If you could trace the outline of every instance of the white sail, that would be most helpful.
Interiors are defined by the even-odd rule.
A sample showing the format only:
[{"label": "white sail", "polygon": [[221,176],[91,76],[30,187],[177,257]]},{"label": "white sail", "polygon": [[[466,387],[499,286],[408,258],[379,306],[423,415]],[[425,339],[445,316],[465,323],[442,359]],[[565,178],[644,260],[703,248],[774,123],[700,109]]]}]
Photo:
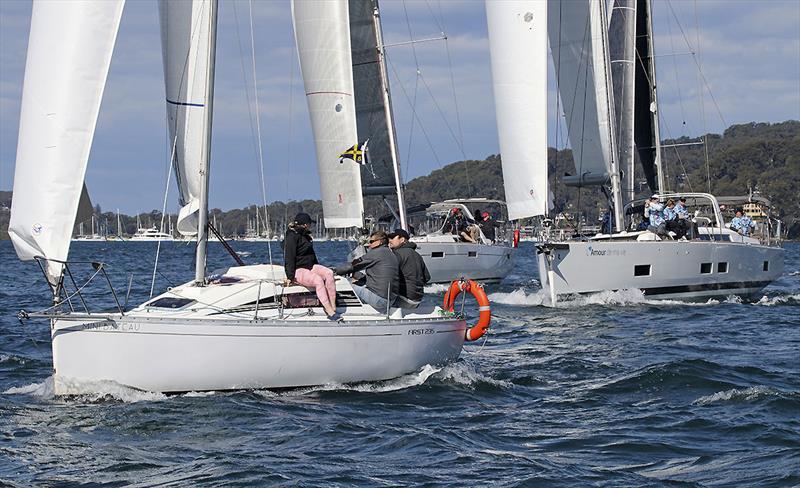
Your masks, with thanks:
[{"label": "white sail", "polygon": [[210,66],[212,7],[210,0],[160,0],[159,4],[166,96],[166,106],[173,166],[179,190],[180,209],[177,224],[178,231],[185,236],[197,235],[200,193],[205,182],[204,173],[207,166],[206,149],[210,136],[210,126],[207,122],[207,111],[211,109],[206,98],[212,78],[208,74]]},{"label": "white sail", "polygon": [[[102,96],[125,0],[81,1],[40,1],[33,4],[20,116],[20,122],[9,234],[20,259],[29,260],[39,256],[50,259],[66,260]],[[49,262],[47,270],[51,284],[56,284],[62,269],[61,264]]]},{"label": "white sail", "polygon": [[510,220],[545,214],[548,206],[547,157],[547,3],[540,0],[517,0],[505,1],[487,0],[486,5],[494,94],[506,200]]},{"label": "white sail", "polygon": [[548,19],[548,28],[551,50],[577,174],[563,179],[565,184],[579,186],[610,183],[613,145],[612,132],[613,102],[610,94],[607,53],[605,39],[607,26],[603,19],[601,0],[583,0],[565,1],[549,0]]},{"label": "white sail", "polygon": [[363,207],[361,187],[360,165],[349,159],[341,159],[340,155],[353,146],[359,143],[357,135],[349,26],[348,0],[292,0],[292,12],[295,35],[316,146],[317,161],[326,228],[359,227],[363,225]]}]

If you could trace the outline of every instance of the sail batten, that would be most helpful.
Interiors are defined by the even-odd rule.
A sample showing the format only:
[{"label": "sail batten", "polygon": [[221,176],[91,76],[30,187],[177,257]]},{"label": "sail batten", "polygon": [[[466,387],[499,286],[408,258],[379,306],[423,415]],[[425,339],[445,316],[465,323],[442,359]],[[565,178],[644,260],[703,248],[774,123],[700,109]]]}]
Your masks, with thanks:
[{"label": "sail batten", "polygon": [[[108,0],[103,2],[55,2],[35,1],[33,6],[21,106],[20,122],[9,234],[20,259],[28,260],[40,257],[56,260],[67,260],[71,236],[84,184],[84,178],[102,97],[125,0]],[[53,285],[58,281],[62,268],[61,264],[52,261],[47,264],[48,278]]]},{"label": "sail batten", "polygon": [[339,157],[349,148],[360,143],[357,131],[350,34],[349,29],[349,9],[347,0],[293,0],[291,5],[295,37],[316,146],[317,161],[325,223],[326,228],[362,227],[363,223],[363,203],[361,187],[361,166],[357,161]]},{"label": "sail batten", "polygon": [[547,114],[547,3],[534,0],[520,0],[499,2],[487,0],[486,6],[491,58],[492,74],[506,203],[510,220],[546,214],[548,209]]}]

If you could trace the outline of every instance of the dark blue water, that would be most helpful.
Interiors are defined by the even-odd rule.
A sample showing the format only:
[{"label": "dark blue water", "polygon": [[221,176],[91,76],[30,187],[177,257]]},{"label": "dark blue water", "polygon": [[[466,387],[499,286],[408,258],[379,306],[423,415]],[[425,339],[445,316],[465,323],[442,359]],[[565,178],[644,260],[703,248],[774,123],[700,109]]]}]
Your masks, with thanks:
[{"label": "dark blue water", "polygon": [[[18,309],[36,310],[49,306],[47,290],[35,265],[17,261],[9,242],[0,242],[0,433],[0,482],[21,486],[90,483],[117,485],[259,485],[378,486],[382,485],[521,486],[796,486],[800,484],[800,244],[787,244],[786,274],[753,302],[732,299],[704,303],[652,302],[629,293],[599,295],[553,308],[542,306],[542,294],[537,291],[533,247],[523,244],[514,273],[502,284],[490,288],[495,318],[487,343],[467,345],[458,363],[442,368],[429,367],[394,381],[345,387],[335,385],[280,393],[261,391],[166,396],[107,385],[67,399],[53,398],[48,324],[28,321],[23,327],[16,319]],[[74,243],[72,258],[108,261],[115,286],[124,291],[129,271],[135,273],[131,304],[148,297],[155,245],[150,243]],[[192,278],[192,248],[181,244],[163,245],[156,290]],[[317,244],[322,260],[331,265],[344,258],[345,243]],[[248,263],[266,260],[266,243],[234,243],[235,248],[249,252]],[[230,260],[218,244],[211,244],[210,268],[228,265]],[[427,300],[440,302],[443,290],[431,287]]]}]

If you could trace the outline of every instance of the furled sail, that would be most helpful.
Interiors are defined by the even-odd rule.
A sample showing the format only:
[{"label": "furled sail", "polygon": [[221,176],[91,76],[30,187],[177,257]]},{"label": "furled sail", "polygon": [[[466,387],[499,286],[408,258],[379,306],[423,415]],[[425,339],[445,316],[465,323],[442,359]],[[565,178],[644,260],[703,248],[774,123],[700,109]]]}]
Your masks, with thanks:
[{"label": "furled sail", "polygon": [[[20,259],[29,260],[37,256],[49,259],[67,260],[71,236],[83,187],[86,168],[100,105],[125,0],[73,2],[51,1],[35,1],[33,5],[21,106],[20,123],[9,234]],[[62,272],[62,264],[49,261],[47,271],[50,284],[56,284]]]},{"label": "furled sail", "polygon": [[634,167],[635,154],[634,135],[634,76],[636,65],[636,54],[635,50],[636,34],[636,18],[637,0],[614,0],[612,10],[609,32],[609,51],[611,63],[615,109],[615,116],[620,166],[624,169],[624,201],[631,201],[634,197],[635,172]]},{"label": "furled sail", "polygon": [[368,148],[369,160],[360,168],[363,195],[388,195],[396,192],[392,145],[390,143],[387,112],[390,108],[384,102],[381,60],[378,50],[378,39],[374,17],[376,6],[374,0],[349,0],[350,33],[357,128],[360,140],[369,140]]},{"label": "furled sail", "polygon": [[565,184],[573,186],[597,185],[609,183],[610,178],[614,144],[612,127],[613,101],[609,86],[608,65],[608,53],[606,49],[606,25],[604,21],[602,0],[580,0],[568,1],[548,0],[548,31],[560,96],[564,112],[577,173],[573,176],[562,178]]},{"label": "furled sail", "polygon": [[545,214],[548,208],[547,121],[547,3],[536,0],[495,1],[487,0],[486,4],[494,94],[506,200],[510,220]]},{"label": "furled sail", "polygon": [[172,161],[178,187],[180,208],[176,227],[182,235],[192,236],[197,234],[200,205],[200,193],[206,183],[205,174],[208,167],[206,146],[210,138],[210,126],[207,122],[208,112],[211,108],[207,97],[210,92],[209,84],[213,83],[213,74],[209,76],[209,70],[214,68],[211,58],[213,48],[212,35],[212,0],[160,0],[159,9],[166,94],[166,105]]},{"label": "furled sail", "polygon": [[361,165],[353,160],[339,157],[348,149],[363,142],[358,140],[355,109],[348,7],[348,0],[292,0],[292,12],[296,42],[316,146],[317,161],[325,223],[326,228],[362,227],[363,223],[363,206],[361,186]]}]

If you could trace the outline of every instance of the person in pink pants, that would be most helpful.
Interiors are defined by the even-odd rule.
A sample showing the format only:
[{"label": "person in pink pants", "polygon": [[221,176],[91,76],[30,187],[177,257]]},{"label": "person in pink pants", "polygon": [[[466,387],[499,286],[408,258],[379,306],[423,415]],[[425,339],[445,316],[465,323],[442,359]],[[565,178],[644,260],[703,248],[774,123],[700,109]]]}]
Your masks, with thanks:
[{"label": "person in pink pants", "polygon": [[316,257],[313,247],[310,229],[314,222],[308,214],[302,212],[297,214],[294,220],[288,227],[284,242],[284,264],[286,276],[285,285],[296,283],[314,289],[328,317],[333,317],[336,312],[336,301],[335,278],[332,270],[319,264]]}]

